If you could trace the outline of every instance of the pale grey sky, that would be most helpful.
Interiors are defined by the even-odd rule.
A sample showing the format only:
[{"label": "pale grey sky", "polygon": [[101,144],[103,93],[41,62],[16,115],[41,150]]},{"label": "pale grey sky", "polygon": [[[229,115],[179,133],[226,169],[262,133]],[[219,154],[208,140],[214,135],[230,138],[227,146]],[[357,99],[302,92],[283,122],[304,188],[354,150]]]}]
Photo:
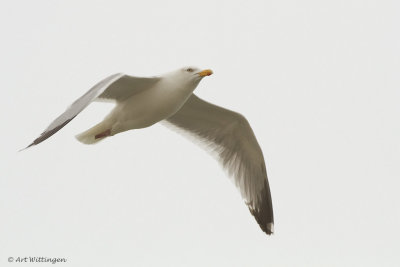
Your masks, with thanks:
[{"label": "pale grey sky", "polygon": [[[7,257],[43,256],[68,258],[61,266],[325,266],[400,266],[400,212],[399,178],[400,148],[400,102],[399,2],[371,0],[321,1],[314,0],[254,1],[38,1],[3,1],[0,5],[0,66],[3,97],[0,114],[3,123],[0,144],[0,266],[11,266]],[[100,79],[116,72],[142,76],[160,74],[185,65],[214,69],[214,75],[202,81],[196,91],[199,96],[211,102],[239,112],[247,117],[264,152],[272,193],[275,215],[275,234],[269,238],[261,231],[235,188],[213,158],[200,148],[173,132],[159,125],[118,135],[95,146],[84,146],[73,137],[103,118],[111,106],[94,103],[65,128],[41,145],[20,153],[15,152],[31,142],[56,116]]]}]

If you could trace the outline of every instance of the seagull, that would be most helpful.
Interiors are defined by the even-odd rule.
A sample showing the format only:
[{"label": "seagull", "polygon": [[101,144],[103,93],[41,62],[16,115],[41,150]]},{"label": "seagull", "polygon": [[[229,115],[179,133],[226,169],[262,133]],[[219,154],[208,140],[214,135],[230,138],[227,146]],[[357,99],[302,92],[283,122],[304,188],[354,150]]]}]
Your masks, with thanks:
[{"label": "seagull", "polygon": [[272,203],[270,190],[263,153],[249,124],[245,117],[238,113],[218,106],[205,101],[196,96],[193,92],[203,78],[214,73],[209,69],[201,70],[195,67],[185,67],[159,76],[147,77],[130,76],[120,73],[109,76],[98,83],[74,102],[45,129],[43,133],[30,144],[25,149],[41,143],[56,133],[73,119],[93,101],[103,101],[114,102],[115,106],[107,116],[98,124],[76,136],[79,141],[85,144],[93,144],[122,132],[130,130],[148,127],[158,122],[162,122],[195,139],[197,143],[204,144],[207,151],[216,156],[222,166],[229,174],[249,209],[263,231],[269,236],[273,233],[274,223]]}]

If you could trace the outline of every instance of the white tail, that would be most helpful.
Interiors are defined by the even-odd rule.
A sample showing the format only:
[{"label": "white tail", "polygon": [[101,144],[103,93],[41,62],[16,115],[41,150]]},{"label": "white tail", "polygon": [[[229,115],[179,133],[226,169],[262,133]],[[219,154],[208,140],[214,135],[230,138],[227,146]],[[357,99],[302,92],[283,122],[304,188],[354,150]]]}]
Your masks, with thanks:
[{"label": "white tail", "polygon": [[94,144],[104,139],[106,137],[96,138],[96,135],[98,135],[106,131],[111,129],[111,125],[105,121],[102,122],[87,130],[75,136],[77,140],[85,144]]}]

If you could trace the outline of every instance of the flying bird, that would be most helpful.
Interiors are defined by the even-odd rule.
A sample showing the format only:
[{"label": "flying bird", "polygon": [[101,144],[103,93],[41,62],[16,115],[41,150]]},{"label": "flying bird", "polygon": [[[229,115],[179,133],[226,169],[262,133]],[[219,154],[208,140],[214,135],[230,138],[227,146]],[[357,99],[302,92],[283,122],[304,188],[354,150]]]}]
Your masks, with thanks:
[{"label": "flying bird", "polygon": [[130,130],[148,127],[159,122],[169,124],[205,144],[208,151],[216,155],[224,169],[228,170],[230,176],[239,190],[249,209],[263,231],[269,235],[273,233],[274,222],[271,195],[262,151],[250,126],[245,117],[238,113],[209,103],[196,96],[193,92],[201,80],[206,76],[210,76],[213,72],[209,69],[203,70],[193,67],[185,67],[160,76],[148,77],[139,77],[131,76],[120,73],[112,75],[99,82],[71,105],[47,127],[43,133],[26,148],[39,144],[50,137],[66,125],[93,101],[110,101],[116,104],[110,113],[98,124],[76,136],[79,141],[85,144],[93,144],[122,132]]}]

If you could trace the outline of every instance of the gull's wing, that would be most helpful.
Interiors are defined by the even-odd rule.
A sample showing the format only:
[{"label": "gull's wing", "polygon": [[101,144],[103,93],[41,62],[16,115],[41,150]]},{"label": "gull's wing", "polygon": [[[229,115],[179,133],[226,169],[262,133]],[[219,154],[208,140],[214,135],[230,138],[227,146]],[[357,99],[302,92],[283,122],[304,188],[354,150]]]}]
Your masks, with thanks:
[{"label": "gull's wing", "polygon": [[119,102],[150,87],[159,81],[160,77],[137,77],[125,75],[121,73],[118,73],[110,76],[99,82],[83,95],[74,102],[44,130],[44,132],[30,144],[27,148],[31,146],[39,144],[54,134],[66,125],[93,101],[114,101]]},{"label": "gull's wing", "polygon": [[270,191],[263,154],[254,134],[247,120],[240,114],[217,106],[202,100],[193,94],[179,111],[165,121],[171,124],[199,139],[206,144],[209,151],[215,152],[224,168],[228,170],[246,203],[250,211],[253,215],[264,232],[270,235],[273,231],[273,211]]}]

